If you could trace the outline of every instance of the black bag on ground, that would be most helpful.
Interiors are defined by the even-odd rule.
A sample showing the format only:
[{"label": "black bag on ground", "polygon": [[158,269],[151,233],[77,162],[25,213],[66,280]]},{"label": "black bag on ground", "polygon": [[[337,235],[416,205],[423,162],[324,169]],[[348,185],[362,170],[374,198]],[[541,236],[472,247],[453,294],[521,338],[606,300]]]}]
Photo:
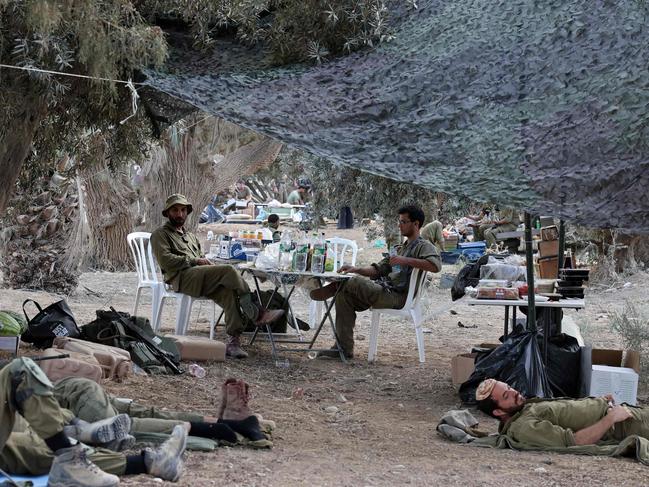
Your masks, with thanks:
[{"label": "black bag on ground", "polygon": [[489,255],[485,254],[474,263],[466,265],[459,271],[451,289],[451,296],[453,301],[460,299],[465,295],[465,288],[468,286],[476,287],[480,279],[480,267],[488,262]]},{"label": "black bag on ground", "polygon": [[[50,305],[43,309],[38,302],[28,299],[23,302],[23,312],[27,321],[27,329],[21,336],[22,340],[39,348],[47,348],[51,347],[55,337],[60,336],[75,338],[80,337],[80,332],[73,314],[65,300],[61,300]],[[38,313],[30,319],[25,309],[25,305],[30,301],[38,308]]]},{"label": "black bag on ground", "polygon": [[[149,374],[176,373],[162,363],[156,355],[156,351],[152,349],[153,345],[143,341],[124,326],[112,311],[96,310],[97,319],[81,327],[81,338],[94,342],[117,347],[126,350],[130,353],[132,361]],[[180,362],[180,354],[175,343],[171,339],[157,335],[153,331],[147,318],[141,317],[134,317],[127,313],[118,312],[119,316],[138,328],[142,334],[148,338],[159,350],[171,354],[171,360],[177,366]]]},{"label": "black bag on ground", "polygon": [[476,363],[474,371],[466,382],[461,385],[459,392],[461,400],[467,404],[476,404],[475,392],[479,384],[487,378],[493,378],[505,382],[526,397],[554,398],[542,359],[535,331],[516,331],[508,336],[502,344]]}]

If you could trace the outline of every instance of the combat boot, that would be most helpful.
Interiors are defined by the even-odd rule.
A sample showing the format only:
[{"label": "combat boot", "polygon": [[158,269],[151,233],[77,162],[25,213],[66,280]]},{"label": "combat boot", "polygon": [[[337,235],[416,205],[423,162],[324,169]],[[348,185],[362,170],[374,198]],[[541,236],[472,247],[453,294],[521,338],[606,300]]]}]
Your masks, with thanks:
[{"label": "combat boot", "polygon": [[222,386],[222,400],[221,407],[219,411],[219,418],[229,420],[241,420],[247,418],[253,414],[248,405],[249,401],[249,385],[244,381],[240,379],[228,378]]},{"label": "combat boot", "polygon": [[188,431],[185,425],[176,425],[171,434],[171,438],[155,449],[148,448],[144,450],[144,461],[148,474],[169,481],[176,482],[181,476],[183,469],[182,455],[186,446]]},{"label": "combat boot", "polygon": [[240,340],[240,336],[234,336],[228,335],[226,346],[226,354],[227,356],[239,359],[248,357],[248,353],[241,348]]},{"label": "combat boot", "polygon": [[126,414],[122,414],[92,423],[87,422],[77,418],[72,421],[72,424],[64,427],[64,432],[67,436],[89,445],[102,445],[126,438],[130,433],[132,421],[130,417]]},{"label": "combat boot", "polygon": [[58,450],[55,455],[49,474],[48,487],[111,487],[119,485],[119,477],[104,472],[88,459],[84,445],[75,445],[77,446]]}]

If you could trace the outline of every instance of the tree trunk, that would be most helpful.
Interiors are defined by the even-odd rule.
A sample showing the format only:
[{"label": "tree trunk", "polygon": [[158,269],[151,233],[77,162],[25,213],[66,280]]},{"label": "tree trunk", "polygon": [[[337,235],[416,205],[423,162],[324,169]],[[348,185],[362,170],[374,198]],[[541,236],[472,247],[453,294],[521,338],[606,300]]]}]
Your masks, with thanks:
[{"label": "tree trunk", "polygon": [[[144,181],[142,191],[143,203],[146,208],[145,228],[152,230],[164,223],[164,218],[161,214],[166,196],[175,193],[184,194],[192,204],[194,212],[189,216],[187,225],[190,230],[195,228],[202,210],[217,192],[230,186],[240,177],[251,174],[262,167],[266,167],[275,160],[282,145],[222,120],[211,117],[194,125],[181,136],[173,127],[159,148],[153,149],[149,160],[143,164]],[[213,161],[220,155],[225,155],[217,164]]]},{"label": "tree trunk", "polygon": [[136,192],[132,189],[127,175],[121,170],[116,171],[108,167],[105,157],[105,146],[103,140],[98,140],[99,148],[95,151],[96,161],[86,166],[82,166],[79,172],[84,190],[86,212],[88,227],[90,231],[90,249],[87,256],[86,264],[94,268],[114,271],[129,269],[133,266],[132,258],[127,242],[127,235],[135,229],[135,214],[132,208],[132,204],[137,198]]},{"label": "tree trunk", "polygon": [[42,98],[27,96],[20,105],[20,110],[9,125],[0,131],[2,142],[0,146],[0,173],[2,177],[0,181],[0,212],[4,212],[15,189],[16,182],[25,161],[29,155],[34,137],[39,125],[45,118],[47,111],[47,105]]}]

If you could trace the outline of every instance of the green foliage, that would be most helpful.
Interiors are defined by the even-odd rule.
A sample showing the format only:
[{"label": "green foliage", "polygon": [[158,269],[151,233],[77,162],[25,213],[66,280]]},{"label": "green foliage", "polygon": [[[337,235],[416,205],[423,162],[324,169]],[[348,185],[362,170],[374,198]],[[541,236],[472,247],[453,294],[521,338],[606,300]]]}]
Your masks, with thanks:
[{"label": "green foliage", "polygon": [[0,69],[1,84],[0,97],[5,109],[0,115],[0,135],[14,122],[16,113],[30,105],[46,105],[45,115],[34,141],[34,149],[23,173],[29,180],[48,170],[49,165],[61,151],[81,154],[89,134],[102,130],[107,140],[113,136],[110,154],[114,163],[141,155],[142,141],[150,137],[147,120],[140,113],[122,126],[119,122],[132,113],[132,91],[115,80],[128,80],[141,68],[162,66],[167,56],[167,47],[161,28],[147,24],[130,3],[122,0],[95,1],[85,0],[4,0],[0,5],[0,61],[5,64],[91,77],[91,79],[38,72]]},{"label": "green foliage", "polygon": [[143,0],[135,2],[140,12],[151,17],[155,15],[179,19],[189,24],[193,33],[195,46],[202,49],[212,46],[224,30],[234,30],[239,40],[247,45],[262,44],[267,47],[274,61],[279,64],[297,61],[307,61],[321,63],[333,55],[348,52],[390,40],[391,36],[388,25],[389,11],[384,0],[200,0]]}]

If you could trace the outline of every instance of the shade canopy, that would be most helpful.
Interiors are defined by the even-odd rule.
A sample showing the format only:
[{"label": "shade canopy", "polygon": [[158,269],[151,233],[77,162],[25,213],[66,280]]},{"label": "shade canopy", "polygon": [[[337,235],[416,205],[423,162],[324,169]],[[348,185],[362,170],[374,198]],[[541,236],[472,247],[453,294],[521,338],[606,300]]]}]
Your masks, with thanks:
[{"label": "shade canopy", "polygon": [[270,67],[263,52],[221,40],[209,54],[197,55],[176,42],[168,72],[147,72],[149,86],[198,108],[337,163],[436,190],[562,217],[585,226],[616,228],[635,233],[649,233],[649,160],[647,147],[649,119],[649,25],[645,3],[634,0],[542,0],[420,0],[417,9],[398,9],[392,20],[395,39],[371,49],[335,59],[319,66]]}]

